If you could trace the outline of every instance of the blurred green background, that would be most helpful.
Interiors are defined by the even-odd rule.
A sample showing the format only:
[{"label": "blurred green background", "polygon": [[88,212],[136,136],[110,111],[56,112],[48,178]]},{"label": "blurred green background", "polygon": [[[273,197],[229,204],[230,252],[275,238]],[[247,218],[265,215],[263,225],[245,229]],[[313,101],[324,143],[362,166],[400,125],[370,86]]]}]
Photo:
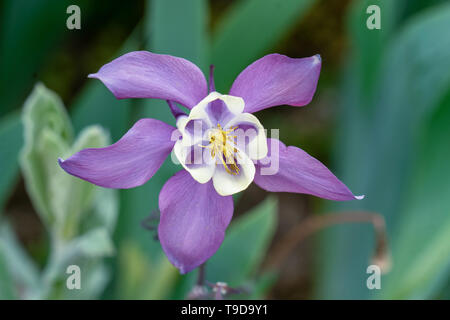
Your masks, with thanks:
[{"label": "blurred green background", "polygon": [[[357,194],[366,194],[364,201],[334,203],[306,195],[284,194],[269,195],[254,185],[235,198],[235,214],[223,245],[206,266],[206,279],[211,282],[221,281],[242,289],[242,298],[311,299],[450,299],[450,91],[450,5],[448,1],[428,0],[143,0],[125,4],[121,1],[2,0],[0,7],[0,299],[184,299],[195,284],[197,270],[183,277],[169,264],[155,238],[157,196],[165,181],[179,169],[168,160],[148,183],[139,188],[117,191],[101,189],[64,174],[57,165],[56,159],[86,147],[101,146],[117,140],[141,117],[151,117],[175,124],[165,102],[150,100],[118,100],[98,81],[87,79],[87,75],[123,53],[142,49],[184,57],[207,71],[209,64],[214,63],[217,91],[226,93],[235,77],[250,63],[268,53],[278,52],[295,58],[321,54],[323,63],[317,91],[311,104],[303,109],[283,106],[261,111],[257,115],[265,128],[280,128],[280,137],[286,144],[300,147],[324,163]],[[374,232],[370,224],[348,224],[330,227],[301,242],[283,261],[273,261],[290,228],[315,215],[355,210],[375,212],[385,217],[392,260],[392,270],[382,277],[382,290],[369,290],[366,285],[367,269],[374,250]],[[66,290],[66,267],[71,264],[80,265],[82,272],[82,290]],[[366,8],[373,3],[381,7],[381,30],[368,30]],[[68,30],[66,7],[76,3],[81,9],[81,30]]]}]

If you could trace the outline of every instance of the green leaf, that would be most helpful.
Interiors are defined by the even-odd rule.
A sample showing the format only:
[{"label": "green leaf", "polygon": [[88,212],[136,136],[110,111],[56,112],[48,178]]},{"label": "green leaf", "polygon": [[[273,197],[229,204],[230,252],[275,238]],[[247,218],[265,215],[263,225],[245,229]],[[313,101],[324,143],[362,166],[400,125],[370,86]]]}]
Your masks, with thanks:
[{"label": "green leaf", "polygon": [[[2,220],[0,226],[0,259],[3,259],[3,265],[0,260],[0,264],[2,264],[3,272],[7,271],[10,276],[5,283],[11,282],[9,283],[22,289],[19,297],[28,297],[35,293],[39,288],[39,271],[37,267],[27,254],[19,242],[10,225],[4,220]],[[2,287],[4,282],[0,281]]]},{"label": "green leaf", "polygon": [[203,0],[193,0],[189,1],[177,0],[152,0],[147,2],[146,36],[149,42],[149,49],[161,54],[167,54],[179,56],[189,60],[197,65],[203,70],[207,71],[208,47],[207,27],[208,9],[207,1]]},{"label": "green leaf", "polygon": [[48,89],[43,84],[37,83],[32,92],[26,101],[24,107],[22,119],[25,127],[25,143],[28,145],[35,145],[43,129],[47,128],[56,133],[66,142],[70,142],[73,138],[73,131],[70,120],[68,116],[62,101],[55,93]]},{"label": "green leaf", "polygon": [[73,240],[72,241],[65,250],[65,254],[68,256],[79,256],[93,258],[103,257],[108,256],[112,256],[115,252],[114,246],[110,238],[109,232],[104,228],[99,228],[90,231]]},{"label": "green leaf", "polygon": [[118,298],[123,299],[166,299],[168,295],[173,289],[179,273],[177,269],[171,265],[167,259],[162,257],[152,260],[149,259],[147,254],[140,249],[134,242],[125,241],[120,249],[119,260],[121,270],[127,270],[119,274],[118,291],[119,293]]},{"label": "green leaf", "polygon": [[[115,252],[109,233],[106,229],[100,227],[83,234],[67,243],[59,242],[55,242],[52,249],[49,261],[42,274],[41,281],[40,291],[36,294],[35,298],[42,299],[57,299],[62,298],[67,294],[65,286],[66,272],[68,266],[74,264],[78,266],[83,270],[82,275],[89,272],[83,268],[87,265],[89,269],[101,262],[100,258],[112,256]],[[101,284],[100,280],[105,279],[91,274],[87,279],[94,279],[91,281],[97,281]],[[88,283],[85,278],[81,286],[95,286],[95,284]],[[82,292],[83,298],[88,298],[87,291],[85,296]]]},{"label": "green leaf", "polygon": [[67,0],[56,1],[50,0],[31,1],[23,0],[5,0],[2,4],[2,9],[0,15],[0,50],[1,54],[0,65],[0,94],[2,105],[0,116],[18,106],[32,85],[36,73],[40,71],[39,66],[47,57],[50,50],[67,30],[65,22],[67,18],[66,9],[72,2]]},{"label": "green leaf", "polygon": [[2,168],[2,172],[0,180],[0,213],[3,208],[7,200],[13,189],[14,185],[17,180],[19,171],[18,159],[19,151],[23,144],[22,127],[19,114],[12,114],[0,120],[0,168]]},{"label": "green leaf", "polygon": [[[71,177],[64,173],[55,160],[61,157],[65,157],[68,152],[68,144],[56,133],[47,128],[45,128],[40,135],[38,140],[35,145],[33,154],[35,158],[33,162],[35,170],[39,170],[39,173],[35,172],[29,177],[25,176],[26,182],[32,185],[35,178],[42,174],[42,182],[46,189],[39,191],[43,194],[44,198],[40,200],[48,207],[49,213],[53,218],[52,222],[53,226],[58,225],[62,227],[64,218],[67,214],[67,205],[66,198],[68,196],[67,188],[70,184]],[[33,200],[38,197],[30,192],[30,188],[29,193]]]},{"label": "green leaf", "polygon": [[254,275],[261,263],[266,253],[275,231],[277,222],[277,204],[275,198],[269,198],[256,207],[233,222],[226,234],[225,239],[222,245],[215,255],[207,262],[206,271],[206,279],[211,282],[225,282],[232,286],[241,286],[249,277]]},{"label": "green leaf", "polygon": [[[52,245],[49,261],[43,273],[40,290],[34,290],[30,297],[41,298],[58,298],[95,297],[104,289],[109,275],[100,259],[114,254],[114,248],[110,235],[114,228],[117,211],[116,193],[110,190],[106,190],[96,195],[97,188],[91,184],[69,175],[61,169],[57,162],[58,157],[65,158],[83,149],[101,147],[108,143],[108,136],[103,129],[96,125],[85,128],[74,143],[71,124],[63,105],[58,97],[42,85],[37,85],[24,107],[23,118],[25,133],[25,145],[22,151],[21,162],[28,192],[34,204],[51,235]],[[65,293],[63,277],[66,268],[71,262],[89,269],[90,275],[83,279],[86,290],[78,295]],[[87,220],[83,221],[88,212],[92,213]],[[106,196],[101,200],[100,195]],[[107,200],[108,204],[103,203]]]},{"label": "green leaf", "polygon": [[[359,74],[355,75],[361,80],[359,84],[362,95],[367,98],[373,93],[373,88],[376,83],[377,78],[385,48],[393,33],[398,22],[401,9],[404,5],[405,0],[390,1],[392,0],[380,0],[375,3],[371,0],[353,1],[348,18],[348,28],[352,41],[352,50],[351,55],[352,63],[356,65]],[[369,16],[366,12],[366,9],[373,4],[380,6],[381,18],[381,29],[370,30],[366,26],[366,22]],[[363,105],[362,109],[369,106]]]},{"label": "green leaf", "polygon": [[[21,152],[21,164],[26,184],[27,190],[36,209],[40,215],[43,222],[47,224],[55,218],[54,214],[50,205],[50,197],[48,194],[48,177],[41,158],[39,148],[41,138],[45,135],[47,142],[53,144],[59,151],[63,151],[71,142],[73,138],[73,133],[69,118],[59,97],[41,84],[37,84],[29,97],[25,103],[22,118],[24,129],[25,144]],[[56,167],[56,157],[53,161]]]},{"label": "green leaf", "polygon": [[93,204],[91,208],[87,212],[83,214],[82,224],[80,232],[82,233],[86,230],[88,230],[99,227],[104,227],[108,230],[110,234],[113,234],[116,224],[119,208],[119,201],[118,196],[119,192],[113,189],[97,188],[94,194]]},{"label": "green leaf", "polygon": [[94,188],[92,184],[69,175],[61,169],[57,162],[58,157],[65,158],[85,148],[101,147],[107,144],[108,137],[104,130],[97,126],[89,127],[82,131],[72,147],[72,127],[63,105],[59,98],[52,92],[39,83],[25,104],[23,115],[23,120],[25,132],[25,144],[21,156],[22,167],[28,192],[38,212],[51,231],[56,231],[60,238],[70,239],[77,234],[83,212],[87,211],[92,203]]},{"label": "green leaf", "polygon": [[236,3],[225,15],[220,22],[215,33],[214,32],[211,54],[212,60],[215,65],[216,87],[219,92],[227,92],[235,77],[248,65],[269,51],[278,42],[281,37],[287,33],[310,7],[314,1],[310,0],[268,0],[264,1],[256,0],[243,0]]},{"label": "green leaf", "polygon": [[442,102],[440,107],[426,127],[420,143],[419,158],[414,168],[411,179],[414,183],[409,185],[405,207],[401,214],[402,220],[396,231],[396,236],[392,251],[395,261],[392,272],[386,279],[386,285],[381,293],[382,297],[398,299],[413,298],[423,299],[428,298],[443,286],[449,274],[450,258],[450,202],[448,196],[450,192],[450,169],[447,164],[450,160],[450,148],[446,148],[450,134],[450,89],[447,96]]}]

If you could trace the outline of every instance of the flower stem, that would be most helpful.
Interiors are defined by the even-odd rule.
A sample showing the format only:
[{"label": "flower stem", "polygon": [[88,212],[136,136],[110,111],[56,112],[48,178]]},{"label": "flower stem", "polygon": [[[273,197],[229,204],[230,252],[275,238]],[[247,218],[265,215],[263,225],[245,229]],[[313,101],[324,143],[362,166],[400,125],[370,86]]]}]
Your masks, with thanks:
[{"label": "flower stem", "polygon": [[207,284],[205,278],[205,268],[206,262],[204,263],[198,267],[198,277],[196,283],[190,291],[187,296],[187,299],[191,300],[194,299],[205,299],[209,296],[208,290],[206,286]]},{"label": "flower stem", "polygon": [[376,246],[372,261],[379,266],[383,272],[388,272],[390,268],[390,257],[384,217],[377,213],[358,211],[353,212],[344,212],[316,215],[311,216],[292,228],[278,243],[273,250],[274,254],[270,259],[269,268],[279,268],[290,254],[297,246],[301,242],[310,235],[329,226],[346,223],[371,223],[375,229]]},{"label": "flower stem", "polygon": [[204,286],[205,284],[205,268],[206,262],[204,263],[198,267],[198,276],[196,285],[200,286]]}]

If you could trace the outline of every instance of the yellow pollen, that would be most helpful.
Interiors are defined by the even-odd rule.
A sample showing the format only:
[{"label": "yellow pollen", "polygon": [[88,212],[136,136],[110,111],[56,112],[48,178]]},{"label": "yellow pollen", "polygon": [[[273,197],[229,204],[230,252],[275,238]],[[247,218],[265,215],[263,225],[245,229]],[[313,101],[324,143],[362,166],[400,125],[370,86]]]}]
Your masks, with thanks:
[{"label": "yellow pollen", "polygon": [[209,134],[209,145],[206,146],[200,145],[200,147],[207,148],[211,149],[211,157],[214,159],[217,154],[220,158],[222,163],[227,173],[234,175],[239,174],[240,170],[237,164],[237,156],[239,156],[239,152],[235,146],[235,141],[236,135],[229,135],[239,127],[232,127],[227,130],[223,130],[220,124],[217,124],[217,127],[211,130]]}]

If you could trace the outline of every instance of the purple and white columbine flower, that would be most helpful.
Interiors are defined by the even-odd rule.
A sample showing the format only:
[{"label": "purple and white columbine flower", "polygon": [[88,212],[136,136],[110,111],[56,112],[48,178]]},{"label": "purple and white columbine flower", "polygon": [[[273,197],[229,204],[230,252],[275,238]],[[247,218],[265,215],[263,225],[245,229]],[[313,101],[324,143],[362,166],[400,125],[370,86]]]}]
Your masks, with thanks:
[{"label": "purple and white columbine flower", "polygon": [[[158,233],[162,247],[171,263],[183,273],[188,272],[202,264],[214,254],[220,246],[233,213],[233,200],[231,195],[247,188],[252,181],[267,191],[305,193],[332,200],[350,200],[363,198],[356,196],[320,162],[299,148],[291,146],[287,147],[277,139],[267,139],[262,125],[252,113],[267,108],[280,105],[303,106],[310,102],[316,89],[321,66],[320,56],[296,59],[277,54],[270,54],[254,62],[238,75],[227,96],[216,92],[211,68],[209,89],[205,78],[200,69],[190,62],[182,58],[141,51],[126,54],[103,66],[98,73],[88,76],[101,80],[117,99],[132,98],[153,98],[166,100],[176,119],[177,129],[156,119],[140,119],[116,144],[103,148],[82,150],[66,160],[59,159],[60,166],[68,173],[102,187],[113,188],[132,188],[142,185],[151,178],[172,151],[184,168],[166,182],[159,195],[159,208],[161,215]],[[271,159],[277,160],[278,170],[264,175],[264,170],[270,165]],[[175,102],[191,110],[188,116],[175,105]]]}]

